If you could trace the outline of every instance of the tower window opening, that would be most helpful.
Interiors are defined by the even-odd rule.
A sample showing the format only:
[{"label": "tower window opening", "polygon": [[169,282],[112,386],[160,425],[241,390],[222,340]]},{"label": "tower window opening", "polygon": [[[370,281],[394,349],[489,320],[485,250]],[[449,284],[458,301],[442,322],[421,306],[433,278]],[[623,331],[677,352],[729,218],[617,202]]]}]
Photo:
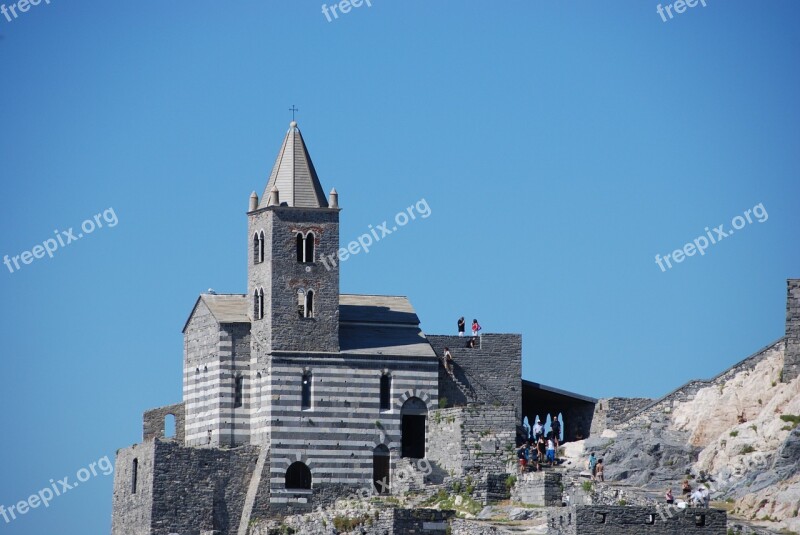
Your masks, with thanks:
[{"label": "tower window opening", "polygon": [[254,290],[253,301],[253,316],[254,320],[258,320],[263,319],[264,313],[264,293],[263,288],[259,288]]},{"label": "tower window opening", "polygon": [[387,372],[381,376],[380,381],[380,410],[385,411],[390,409],[391,387],[391,377]]},{"label": "tower window opening", "polygon": [[301,233],[297,233],[296,240],[297,262],[302,263],[314,263],[314,234],[310,231],[306,236]]},{"label": "tower window opening", "polygon": [[238,408],[242,407],[243,403],[243,383],[244,379],[241,375],[235,378],[234,393],[234,408]]},{"label": "tower window opening", "polygon": [[305,252],[304,243],[304,238],[302,234],[298,233],[296,237],[297,249],[297,262],[304,263],[304,256]]},{"label": "tower window opening", "polygon": [[135,495],[137,491],[138,475],[138,466],[139,462],[137,457],[133,461],[132,465],[131,488],[131,493]]},{"label": "tower window opening", "polygon": [[302,382],[301,389],[302,387],[301,402],[301,409],[306,410],[311,409],[312,405],[312,376],[310,372],[305,372],[302,377]]}]

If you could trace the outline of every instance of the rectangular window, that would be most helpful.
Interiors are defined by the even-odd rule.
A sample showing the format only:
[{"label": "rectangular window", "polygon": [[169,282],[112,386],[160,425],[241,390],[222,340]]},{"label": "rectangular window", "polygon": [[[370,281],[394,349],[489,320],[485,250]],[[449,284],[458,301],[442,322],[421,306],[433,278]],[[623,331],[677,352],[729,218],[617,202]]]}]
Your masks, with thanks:
[{"label": "rectangular window", "polygon": [[243,377],[240,376],[235,379],[234,407],[234,408],[238,408],[242,407],[243,401]]}]

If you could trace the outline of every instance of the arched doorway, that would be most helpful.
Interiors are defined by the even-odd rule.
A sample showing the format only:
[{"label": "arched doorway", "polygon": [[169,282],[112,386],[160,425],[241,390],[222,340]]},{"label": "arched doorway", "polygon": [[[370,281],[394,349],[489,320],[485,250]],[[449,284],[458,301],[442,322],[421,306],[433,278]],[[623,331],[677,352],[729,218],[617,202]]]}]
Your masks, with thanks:
[{"label": "arched doorway", "polygon": [[427,405],[420,399],[416,397],[411,397],[403,405],[401,409],[401,457],[418,458],[425,458]]},{"label": "arched doorway", "polygon": [[378,445],[373,451],[373,483],[375,490],[378,494],[390,494],[390,453],[388,448],[384,445]]},{"label": "arched doorway", "polygon": [[286,489],[311,489],[311,483],[312,481],[310,469],[303,463],[298,461],[291,464],[286,472],[285,481]]}]

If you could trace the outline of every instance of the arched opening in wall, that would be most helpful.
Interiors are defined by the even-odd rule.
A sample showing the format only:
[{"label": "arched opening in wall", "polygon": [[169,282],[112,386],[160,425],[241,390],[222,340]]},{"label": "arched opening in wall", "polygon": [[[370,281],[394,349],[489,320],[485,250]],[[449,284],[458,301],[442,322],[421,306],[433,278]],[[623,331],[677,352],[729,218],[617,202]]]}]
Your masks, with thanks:
[{"label": "arched opening in wall", "polygon": [[259,262],[264,262],[265,258],[265,235],[262,230],[259,234],[259,241],[258,256]]},{"label": "arched opening in wall", "polygon": [[234,408],[241,408],[243,405],[243,384],[244,378],[241,376],[237,376],[234,381]]},{"label": "arched opening in wall", "polygon": [[560,444],[563,443],[564,431],[565,428],[564,423],[563,413],[558,413],[556,420],[558,422],[557,427],[557,431],[556,435]]},{"label": "arched opening in wall", "polygon": [[311,289],[306,293],[305,310],[305,316],[303,317],[309,318],[313,317],[314,306],[314,293]]},{"label": "arched opening in wall", "polygon": [[385,445],[381,444],[373,450],[373,482],[375,490],[379,494],[390,494],[390,454],[389,450]]},{"label": "arched opening in wall", "polygon": [[302,377],[302,382],[301,386],[302,390],[301,395],[301,410],[308,410],[312,408],[312,384],[313,384],[311,372],[305,372]]},{"label": "arched opening in wall", "polygon": [[176,420],[174,414],[169,414],[165,416],[164,427],[164,438],[175,438],[176,432]]},{"label": "arched opening in wall", "polygon": [[297,289],[297,298],[298,314],[300,318],[306,318],[306,297],[304,289]]},{"label": "arched opening in wall", "polygon": [[427,405],[418,397],[410,397],[403,405],[401,409],[401,457],[416,458],[425,458],[426,436]]},{"label": "arched opening in wall", "polygon": [[138,458],[134,458],[132,463],[131,480],[131,493],[136,495],[138,483]]},{"label": "arched opening in wall", "polygon": [[312,479],[310,470],[307,465],[302,462],[298,461],[291,464],[288,469],[285,476],[285,485],[286,489],[299,490],[306,490],[311,489]]},{"label": "arched opening in wall", "polygon": [[390,410],[391,390],[391,376],[388,372],[381,375],[380,382],[380,411],[386,411]]},{"label": "arched opening in wall", "polygon": [[262,375],[259,371],[256,376],[257,388],[257,408],[260,410],[262,407]]},{"label": "arched opening in wall", "polygon": [[314,245],[315,236],[311,231],[304,239],[304,257],[303,261],[307,263],[314,263]]},{"label": "arched opening in wall", "polygon": [[262,260],[261,252],[262,250],[261,240],[258,233],[255,233],[253,237],[253,260],[254,264],[259,264]]},{"label": "arched opening in wall", "polygon": [[304,260],[304,253],[305,255],[304,246],[304,239],[301,233],[296,234],[296,246],[297,262],[302,263]]}]

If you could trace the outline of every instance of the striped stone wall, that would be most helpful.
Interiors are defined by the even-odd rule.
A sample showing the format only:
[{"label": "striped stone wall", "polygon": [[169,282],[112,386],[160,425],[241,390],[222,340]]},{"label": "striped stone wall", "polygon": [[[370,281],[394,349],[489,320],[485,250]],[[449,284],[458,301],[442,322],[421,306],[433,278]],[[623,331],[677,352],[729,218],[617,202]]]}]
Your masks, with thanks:
[{"label": "striped stone wall", "polygon": [[[434,357],[407,357],[286,353],[271,355],[266,373],[262,375],[263,384],[255,387],[261,394],[261,420],[254,416],[254,421],[267,427],[254,430],[254,436],[267,436],[271,447],[270,464],[271,504],[302,503],[307,497],[302,493],[285,491],[285,473],[291,463],[302,460],[310,469],[314,488],[327,485],[342,485],[357,488],[372,485],[373,449],[382,444],[389,448],[393,471],[401,450],[401,406],[410,397],[419,397],[431,411],[436,407],[438,396],[438,360]],[[380,378],[385,369],[392,375],[390,411],[381,411],[379,402]],[[304,370],[312,373],[312,408],[301,411],[301,382]]]}]

